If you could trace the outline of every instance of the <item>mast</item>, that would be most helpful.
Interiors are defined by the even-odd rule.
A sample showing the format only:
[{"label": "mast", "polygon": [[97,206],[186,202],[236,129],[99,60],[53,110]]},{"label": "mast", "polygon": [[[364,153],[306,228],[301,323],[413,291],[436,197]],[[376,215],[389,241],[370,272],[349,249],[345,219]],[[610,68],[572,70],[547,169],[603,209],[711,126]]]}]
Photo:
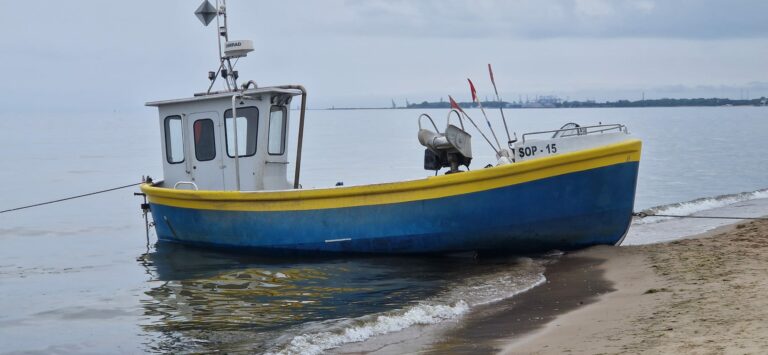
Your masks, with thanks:
[{"label": "mast", "polygon": [[[210,94],[214,84],[219,77],[223,79],[227,88],[227,92],[234,92],[238,91],[237,79],[239,78],[239,73],[235,68],[237,61],[233,64],[232,59],[243,57],[253,50],[253,42],[249,40],[236,40],[230,41],[228,28],[227,15],[226,0],[216,0],[215,8],[208,0],[204,0],[195,12],[198,19],[207,27],[215,17],[217,25],[217,47],[219,55],[219,65],[216,71],[212,71],[208,72],[208,77],[210,84],[205,94]],[[247,85],[253,84],[255,87],[255,82],[249,81]]]}]

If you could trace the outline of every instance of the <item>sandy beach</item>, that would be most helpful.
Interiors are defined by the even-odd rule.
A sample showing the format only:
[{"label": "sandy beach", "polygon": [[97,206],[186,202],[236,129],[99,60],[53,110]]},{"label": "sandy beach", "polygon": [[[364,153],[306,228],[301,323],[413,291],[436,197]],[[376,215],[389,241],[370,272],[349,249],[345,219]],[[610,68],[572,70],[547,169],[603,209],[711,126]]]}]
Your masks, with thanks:
[{"label": "sandy beach", "polygon": [[599,260],[596,268],[603,272],[612,289],[603,294],[597,293],[596,301],[555,317],[539,329],[520,336],[513,334],[504,341],[490,341],[504,354],[616,353],[737,354],[768,353],[768,286],[766,268],[768,264],[768,221],[755,221],[748,223],[738,223],[701,235],[668,243],[626,247],[597,247],[567,255],[562,262],[567,263],[574,258]]}]

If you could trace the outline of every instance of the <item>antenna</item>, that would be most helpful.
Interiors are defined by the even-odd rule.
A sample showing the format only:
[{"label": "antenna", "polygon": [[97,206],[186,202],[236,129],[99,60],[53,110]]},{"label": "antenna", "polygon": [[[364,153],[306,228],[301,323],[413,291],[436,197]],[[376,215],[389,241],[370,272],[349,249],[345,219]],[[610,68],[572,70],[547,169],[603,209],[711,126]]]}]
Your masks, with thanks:
[{"label": "antenna", "polygon": [[[228,91],[238,91],[237,80],[239,77],[239,72],[234,69],[238,59],[245,56],[254,50],[253,43],[251,40],[229,40],[228,32],[226,6],[226,0],[216,0],[216,6],[212,5],[208,0],[204,0],[194,13],[203,25],[208,26],[215,17],[217,24],[217,44],[220,64],[217,70],[208,72],[208,77],[210,84],[206,94],[210,94],[216,80],[220,75],[224,80]],[[222,36],[225,40],[222,46]],[[233,65],[231,60],[236,59]]]}]

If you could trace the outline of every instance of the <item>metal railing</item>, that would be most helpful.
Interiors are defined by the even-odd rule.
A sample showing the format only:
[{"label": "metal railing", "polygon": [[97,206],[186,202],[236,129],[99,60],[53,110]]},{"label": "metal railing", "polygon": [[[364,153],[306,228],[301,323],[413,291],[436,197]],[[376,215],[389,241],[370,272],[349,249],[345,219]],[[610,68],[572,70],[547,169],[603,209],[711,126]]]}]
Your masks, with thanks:
[{"label": "metal railing", "polygon": [[582,126],[576,127],[562,128],[557,130],[539,131],[526,133],[522,135],[522,143],[525,143],[527,138],[531,136],[548,134],[552,135],[552,138],[578,136],[603,133],[613,131],[627,133],[627,127],[621,124],[608,124],[606,125]]},{"label": "metal railing", "polygon": [[[437,126],[431,116],[423,112],[418,119],[418,126],[421,131],[422,127],[422,118],[426,117],[431,123],[435,129],[437,134],[441,134]],[[448,112],[446,123],[446,129],[451,123],[451,113],[455,113],[458,118],[459,123],[462,130],[465,130],[462,118],[458,111],[453,109]]]}]

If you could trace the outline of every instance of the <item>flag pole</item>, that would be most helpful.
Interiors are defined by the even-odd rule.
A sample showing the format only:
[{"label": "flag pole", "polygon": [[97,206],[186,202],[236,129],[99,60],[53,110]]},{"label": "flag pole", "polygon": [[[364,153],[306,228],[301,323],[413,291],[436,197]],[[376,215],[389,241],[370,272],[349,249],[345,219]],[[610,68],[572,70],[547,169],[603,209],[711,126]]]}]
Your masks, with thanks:
[{"label": "flag pole", "polygon": [[476,90],[471,80],[468,78],[469,83],[472,95],[473,102],[477,102],[480,109],[483,115],[495,141],[498,148],[497,155],[502,149],[500,145],[497,137],[490,122],[484,109],[480,101],[477,96]]},{"label": "flag pole", "polygon": [[488,138],[469,115],[459,106],[453,98],[449,94],[449,99],[451,107],[455,109],[465,116],[472,124],[478,131],[485,140],[491,147],[498,156],[500,153]]},{"label": "flag pole", "polygon": [[490,78],[493,85],[497,101],[499,103],[499,107],[501,115],[505,129],[508,139],[508,145],[513,142],[517,140],[517,138],[513,141],[510,135],[503,109],[503,105],[498,92],[493,73],[491,64],[489,62],[488,67]]}]

